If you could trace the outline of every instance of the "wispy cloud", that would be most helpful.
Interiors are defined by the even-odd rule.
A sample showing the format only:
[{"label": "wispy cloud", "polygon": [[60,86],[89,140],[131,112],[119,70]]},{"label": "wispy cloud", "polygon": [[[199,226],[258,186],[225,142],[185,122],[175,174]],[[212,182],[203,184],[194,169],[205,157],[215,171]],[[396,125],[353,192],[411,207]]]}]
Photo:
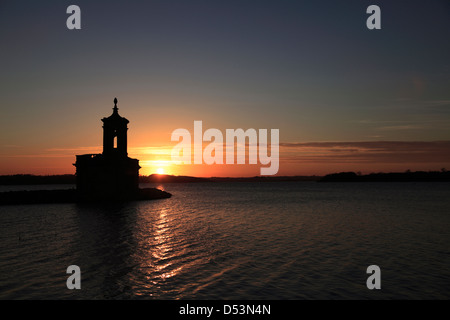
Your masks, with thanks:
[{"label": "wispy cloud", "polygon": [[[450,141],[352,141],[302,142],[280,142],[280,161],[297,164],[307,163],[321,165],[342,163],[361,164],[370,164],[376,165],[394,163],[407,165],[412,163],[431,164],[442,164],[450,166]],[[163,146],[137,147],[129,149],[130,156],[140,159],[142,166],[162,166],[171,164],[171,151],[173,146],[167,145]],[[2,154],[0,158],[64,158],[73,159],[76,154],[101,152],[101,147],[94,146],[90,147],[62,148],[48,149],[44,152],[33,154]]]},{"label": "wispy cloud", "polygon": [[385,126],[377,128],[378,130],[385,131],[396,131],[401,130],[399,131],[408,130],[418,130],[423,129],[426,127],[419,125],[397,125],[395,126]]},{"label": "wispy cloud", "polygon": [[2,148],[19,148],[22,146],[18,145],[2,145]]},{"label": "wispy cloud", "polygon": [[365,141],[361,142],[316,142],[294,143],[280,143],[280,153],[283,159],[293,161],[339,162],[348,162],[401,163],[443,163],[448,162],[450,165],[450,141]]},{"label": "wispy cloud", "polygon": [[90,152],[94,153],[97,152],[101,152],[102,146],[91,146],[89,147],[83,147],[63,148],[52,148],[46,149],[46,151],[51,152],[61,152],[74,154],[78,152],[86,152],[90,153]]}]

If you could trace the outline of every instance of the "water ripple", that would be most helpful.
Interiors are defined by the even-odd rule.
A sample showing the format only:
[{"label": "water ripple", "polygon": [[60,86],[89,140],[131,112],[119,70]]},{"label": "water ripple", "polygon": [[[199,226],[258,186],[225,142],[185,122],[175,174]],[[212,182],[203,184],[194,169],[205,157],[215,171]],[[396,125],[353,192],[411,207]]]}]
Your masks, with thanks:
[{"label": "water ripple", "polygon": [[[165,189],[174,195],[171,199],[115,205],[68,205],[12,206],[0,208],[0,298],[75,299],[350,299],[358,298],[449,299],[447,284],[450,280],[450,252],[448,248],[450,237],[450,203],[446,201],[450,184],[391,184],[335,185],[307,183],[270,183],[264,184],[236,183],[205,184],[164,185]],[[367,265],[378,264],[382,269],[382,291],[374,294],[365,287]],[[65,289],[66,267],[72,264],[79,265],[82,271],[82,290],[72,291]]]}]

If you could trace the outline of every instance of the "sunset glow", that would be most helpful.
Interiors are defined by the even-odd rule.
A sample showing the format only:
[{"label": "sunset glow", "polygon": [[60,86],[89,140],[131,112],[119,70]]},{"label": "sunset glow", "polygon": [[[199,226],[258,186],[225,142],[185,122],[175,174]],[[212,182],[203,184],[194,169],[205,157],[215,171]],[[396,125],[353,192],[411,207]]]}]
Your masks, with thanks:
[{"label": "sunset glow", "polygon": [[[343,9],[339,3],[328,4],[326,13],[315,4],[307,5],[295,1],[264,3],[258,12],[250,3],[236,5],[224,1],[219,4],[179,9],[178,5],[146,3],[139,10],[131,9],[124,3],[108,9],[90,2],[79,3],[85,13],[81,30],[66,30],[63,7],[61,18],[55,11],[40,23],[33,23],[35,17],[46,17],[49,13],[47,6],[37,4],[24,13],[22,6],[12,1],[3,8],[2,23],[10,28],[1,28],[0,35],[3,40],[1,83],[2,109],[0,143],[0,174],[74,174],[75,154],[101,153],[102,137],[101,119],[111,113],[112,99],[117,96],[121,115],[128,119],[128,156],[140,160],[140,175],[148,175],[159,172],[172,175],[219,176],[257,176],[262,165],[177,165],[172,162],[171,151],[177,143],[171,140],[171,133],[180,127],[193,132],[193,121],[203,121],[204,128],[216,128],[224,133],[227,129],[279,129],[280,155],[279,175],[319,175],[348,170],[366,173],[383,171],[436,170],[450,167],[449,141],[450,137],[449,55],[450,46],[444,30],[449,30],[448,10],[439,2],[409,4],[412,13],[405,16],[401,4],[386,2],[382,30],[367,30],[365,23],[366,8],[358,2]],[[433,23],[428,23],[421,15],[432,17]],[[402,17],[402,24],[395,22],[393,17]],[[125,20],[120,12],[129,12]],[[262,12],[271,12],[268,20]],[[119,25],[110,21],[125,21]]]}]

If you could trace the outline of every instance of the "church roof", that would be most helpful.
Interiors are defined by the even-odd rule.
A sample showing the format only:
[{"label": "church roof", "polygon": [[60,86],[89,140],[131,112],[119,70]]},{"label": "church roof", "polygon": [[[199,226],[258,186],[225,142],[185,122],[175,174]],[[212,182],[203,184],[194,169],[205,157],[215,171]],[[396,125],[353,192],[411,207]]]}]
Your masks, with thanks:
[{"label": "church roof", "polygon": [[129,123],[129,120],[119,115],[118,110],[117,103],[118,101],[116,97],[114,100],[113,114],[111,116],[103,118],[102,120],[103,122],[114,123]]}]

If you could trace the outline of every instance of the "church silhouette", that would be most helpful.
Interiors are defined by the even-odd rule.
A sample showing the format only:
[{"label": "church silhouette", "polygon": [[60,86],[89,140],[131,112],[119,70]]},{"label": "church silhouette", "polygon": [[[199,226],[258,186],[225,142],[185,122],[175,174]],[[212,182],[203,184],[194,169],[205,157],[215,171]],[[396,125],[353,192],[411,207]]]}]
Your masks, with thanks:
[{"label": "church silhouette", "polygon": [[105,198],[129,198],[138,193],[139,189],[139,160],[128,157],[127,148],[127,134],[129,121],[118,114],[117,99],[115,97],[114,102],[113,112],[111,116],[102,119],[103,125],[103,152],[100,154],[91,154],[77,155],[75,164],[76,170],[76,186],[79,196],[86,198],[102,199]]},{"label": "church silhouette", "polygon": [[71,203],[112,202],[120,202],[163,199],[172,197],[170,193],[153,187],[139,188],[139,160],[128,157],[127,148],[127,133],[129,121],[118,114],[117,100],[115,97],[113,112],[111,116],[102,119],[103,123],[103,152],[99,154],[76,155],[76,163],[72,164],[76,167],[76,189],[38,190],[32,190],[0,192],[0,205],[13,204]]}]

